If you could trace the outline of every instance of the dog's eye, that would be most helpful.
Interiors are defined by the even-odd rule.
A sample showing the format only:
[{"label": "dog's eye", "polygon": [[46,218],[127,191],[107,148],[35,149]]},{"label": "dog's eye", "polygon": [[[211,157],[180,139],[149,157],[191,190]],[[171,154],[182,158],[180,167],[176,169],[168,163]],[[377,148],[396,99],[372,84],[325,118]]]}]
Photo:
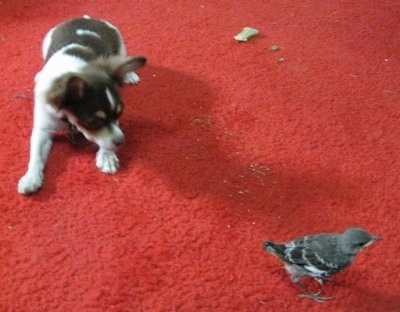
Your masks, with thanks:
[{"label": "dog's eye", "polygon": [[84,127],[90,130],[95,130],[99,129],[103,127],[105,122],[103,119],[95,117],[93,117],[85,120],[83,126],[84,124]]},{"label": "dog's eye", "polygon": [[123,104],[124,103],[120,102],[117,107],[116,112],[117,117],[120,117],[123,111]]}]

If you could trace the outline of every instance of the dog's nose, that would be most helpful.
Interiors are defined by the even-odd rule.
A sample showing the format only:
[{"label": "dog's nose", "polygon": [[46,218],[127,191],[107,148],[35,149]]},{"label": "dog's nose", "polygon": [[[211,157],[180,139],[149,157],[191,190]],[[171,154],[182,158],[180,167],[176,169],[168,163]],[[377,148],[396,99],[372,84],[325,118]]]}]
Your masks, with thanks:
[{"label": "dog's nose", "polygon": [[121,145],[124,141],[124,139],[125,141],[124,136],[120,136],[122,137],[114,138],[112,141],[112,143],[116,146],[117,146]]},{"label": "dog's nose", "polygon": [[116,147],[122,144],[123,143],[125,138],[123,133],[116,123],[112,124],[111,125],[110,131],[111,137],[111,143]]}]

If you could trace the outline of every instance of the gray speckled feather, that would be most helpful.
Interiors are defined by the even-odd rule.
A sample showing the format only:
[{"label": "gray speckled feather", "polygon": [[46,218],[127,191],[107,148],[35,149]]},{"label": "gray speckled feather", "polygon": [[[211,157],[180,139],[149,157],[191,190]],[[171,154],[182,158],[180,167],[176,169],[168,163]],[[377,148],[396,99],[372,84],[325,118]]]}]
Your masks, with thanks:
[{"label": "gray speckled feather", "polygon": [[352,264],[357,253],[372,243],[381,239],[371,235],[362,229],[356,228],[350,228],[342,234],[336,233],[313,235],[305,236],[294,240],[288,243],[278,244],[268,241],[264,241],[264,250],[269,253],[273,254],[282,260],[285,264],[285,268],[290,275],[293,282],[297,284],[305,291],[307,296],[317,301],[329,299],[327,298],[322,298],[310,293],[304,286],[299,283],[301,279],[308,276],[314,278],[320,283],[323,281],[320,280],[340,272]]},{"label": "gray speckled feather", "polygon": [[312,236],[307,236],[293,241],[285,251],[285,258],[289,264],[295,264],[303,266],[304,269],[314,273],[320,271],[324,272],[318,275],[323,277],[338,273],[349,265],[350,265],[354,257],[344,257],[337,242],[341,235],[334,233],[336,234],[331,234]]}]

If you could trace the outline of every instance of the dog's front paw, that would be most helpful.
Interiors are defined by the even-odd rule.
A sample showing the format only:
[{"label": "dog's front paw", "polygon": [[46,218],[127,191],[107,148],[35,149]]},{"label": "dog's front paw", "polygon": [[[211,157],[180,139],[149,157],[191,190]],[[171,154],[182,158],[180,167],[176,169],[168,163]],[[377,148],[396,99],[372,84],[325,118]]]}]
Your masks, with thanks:
[{"label": "dog's front paw", "polygon": [[96,165],[99,169],[101,171],[108,174],[112,174],[116,173],[119,167],[119,161],[115,153],[111,151],[103,150],[102,149],[97,152],[96,159]]},{"label": "dog's front paw", "polygon": [[124,82],[127,84],[138,84],[140,82],[140,78],[139,77],[135,72],[131,71],[131,72],[126,73],[124,78]]},{"label": "dog's front paw", "polygon": [[34,193],[38,191],[42,185],[43,183],[43,174],[34,172],[35,173],[28,172],[19,180],[18,187],[18,193],[24,195],[29,195]]}]

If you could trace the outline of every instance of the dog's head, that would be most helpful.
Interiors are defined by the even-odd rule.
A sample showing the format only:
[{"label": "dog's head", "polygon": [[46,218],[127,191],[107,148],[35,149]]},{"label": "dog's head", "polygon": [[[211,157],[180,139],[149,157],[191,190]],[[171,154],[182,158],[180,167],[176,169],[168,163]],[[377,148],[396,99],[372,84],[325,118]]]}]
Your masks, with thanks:
[{"label": "dog's head", "polygon": [[63,116],[81,132],[87,139],[108,150],[115,150],[124,140],[124,136],[118,125],[118,119],[121,115],[123,111],[123,105],[120,95],[120,87],[123,83],[125,75],[129,72],[143,66],[146,60],[144,57],[128,57],[111,56],[113,57],[103,58],[90,63],[78,73],[71,73],[64,75],[55,81],[48,96],[48,102],[58,111],[62,112]]}]

